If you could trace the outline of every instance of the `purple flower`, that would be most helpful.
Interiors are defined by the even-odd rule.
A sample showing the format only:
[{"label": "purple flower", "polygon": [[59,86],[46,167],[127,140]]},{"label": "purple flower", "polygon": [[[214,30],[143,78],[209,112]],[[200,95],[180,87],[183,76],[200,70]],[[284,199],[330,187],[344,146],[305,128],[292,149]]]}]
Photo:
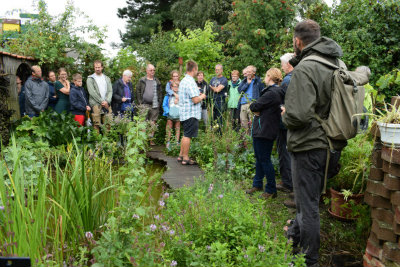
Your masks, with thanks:
[{"label": "purple flower", "polygon": [[208,250],[211,250],[211,246],[206,246],[207,251]]},{"label": "purple flower", "polygon": [[244,256],[244,258],[248,259],[246,258],[250,257],[246,254]]},{"label": "purple flower", "polygon": [[223,198],[223,194],[221,194],[217,197],[221,199]]},{"label": "purple flower", "polygon": [[93,234],[91,232],[87,232],[86,231],[85,236],[87,239],[92,239],[93,238]]},{"label": "purple flower", "polygon": [[210,184],[209,189],[208,187],[208,191],[210,194],[213,190],[213,184]]},{"label": "purple flower", "polygon": [[154,231],[158,228],[157,227],[155,224],[151,224],[150,226],[150,230],[153,231]]},{"label": "purple flower", "polygon": [[160,217],[159,215],[155,215],[154,217],[157,221],[158,219],[159,221]]},{"label": "purple flower", "polygon": [[265,247],[261,245],[258,245],[258,248],[260,252],[265,252]]},{"label": "purple flower", "polygon": [[140,219],[140,218],[137,214],[133,214],[132,217],[132,218],[136,219]]},{"label": "purple flower", "polygon": [[175,234],[175,231],[174,230],[170,230],[169,233],[171,236]]},{"label": "purple flower", "polygon": [[161,242],[160,245],[161,247],[165,247],[165,243],[163,242]]},{"label": "purple flower", "polygon": [[163,207],[164,205],[165,207],[165,202],[161,200],[159,202],[159,206]]},{"label": "purple flower", "polygon": [[171,266],[173,267],[177,265],[177,262],[174,260],[173,260],[170,265]]},{"label": "purple flower", "polygon": [[164,192],[163,198],[165,199],[169,197],[169,193],[167,191],[165,194]]},{"label": "purple flower", "polygon": [[169,230],[169,227],[164,225],[161,226],[162,231],[166,232],[167,231]]},{"label": "purple flower", "polygon": [[4,210],[6,208],[4,206],[0,206],[0,210]]}]

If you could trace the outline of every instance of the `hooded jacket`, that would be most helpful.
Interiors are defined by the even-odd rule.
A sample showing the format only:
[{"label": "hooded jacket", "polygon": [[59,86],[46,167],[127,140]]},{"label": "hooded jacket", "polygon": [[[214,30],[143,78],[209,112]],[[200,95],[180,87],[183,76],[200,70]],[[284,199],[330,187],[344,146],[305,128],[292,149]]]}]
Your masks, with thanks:
[{"label": "hooded jacket", "polygon": [[49,98],[49,88],[48,84],[40,79],[30,76],[24,85],[25,87],[25,110],[26,114],[31,115],[39,114],[41,111],[46,109],[48,104]]},{"label": "hooded jacket", "polygon": [[276,139],[279,131],[280,119],[280,115],[281,111],[280,106],[282,103],[282,98],[283,94],[282,92],[282,88],[276,85],[272,85],[262,90],[260,97],[254,102],[250,104],[250,110],[253,112],[260,112],[260,116],[254,116],[252,127],[252,136],[256,138],[261,138],[265,139],[272,140]]},{"label": "hooded jacket", "polygon": [[70,102],[70,110],[71,114],[76,115],[85,115],[86,111],[86,106],[89,106],[87,96],[85,91],[83,87],[79,87],[72,83],[71,82],[70,89],[70,96],[69,94]]},{"label": "hooded jacket", "polygon": [[[91,74],[93,75],[88,76],[87,83],[87,88],[89,96],[89,105],[92,107],[96,105],[101,105],[101,104],[103,100],[100,93],[97,83],[94,77],[95,77],[96,74]],[[111,104],[112,98],[112,94],[113,92],[110,78],[104,74],[107,86],[107,90],[106,95],[104,100],[108,102],[109,106]]]},{"label": "hooded jacket", "polygon": [[[317,55],[324,58],[334,64],[339,65],[338,59],[343,53],[341,47],[333,40],[325,37],[321,37],[304,48],[299,55],[291,59],[290,63],[294,68],[292,77],[285,96],[285,105],[286,111],[282,118],[284,125],[288,128],[287,146],[289,151],[296,152],[302,152],[317,149],[326,149],[329,147],[326,135],[322,127],[315,117],[316,113],[323,119],[327,118],[329,113],[332,87],[332,77],[334,70],[316,61],[300,61],[308,56]],[[347,144],[344,142],[332,141],[333,146],[336,150],[340,150]]]},{"label": "hooded jacket", "polygon": [[[140,79],[136,87],[136,91],[137,101],[138,105],[144,104],[143,100],[143,96],[145,91],[146,85],[146,76]],[[156,80],[157,90],[158,106],[161,107],[162,103],[162,90],[160,81],[155,77],[154,78],[155,82]]]}]

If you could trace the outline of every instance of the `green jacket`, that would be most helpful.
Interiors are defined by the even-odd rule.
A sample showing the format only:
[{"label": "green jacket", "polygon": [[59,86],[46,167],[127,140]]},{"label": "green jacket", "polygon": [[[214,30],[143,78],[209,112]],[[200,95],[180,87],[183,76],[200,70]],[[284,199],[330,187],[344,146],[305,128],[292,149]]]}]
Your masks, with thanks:
[{"label": "green jacket", "polygon": [[241,95],[238,91],[239,84],[241,83],[241,79],[239,78],[236,84],[236,86],[233,86],[232,81],[231,79],[228,83],[229,90],[228,95],[229,95],[228,102],[228,108],[232,108],[233,109],[238,108],[238,106]]},{"label": "green jacket", "polygon": [[[98,86],[93,76],[97,74],[93,74],[89,76],[88,75],[87,84],[87,88],[89,96],[89,105],[92,107],[96,105],[100,105],[103,100],[101,97]],[[113,93],[111,81],[109,77],[104,74],[103,74],[105,77],[107,85],[107,90],[106,94],[105,101],[107,101],[109,105],[111,105],[112,95]]]},{"label": "green jacket", "polygon": [[[293,74],[285,98],[285,105],[286,111],[282,118],[283,122],[288,129],[287,146],[289,151],[296,152],[302,152],[317,149],[326,149],[329,147],[326,135],[321,125],[315,118],[316,113],[323,119],[328,117],[331,97],[333,69],[314,61],[300,61],[309,55],[317,55],[322,57],[337,65],[339,64],[338,58],[344,55],[341,48],[334,40],[324,37],[322,37],[305,47],[299,55],[291,60],[290,62],[294,68]],[[336,150],[340,150],[348,143],[337,141],[332,141],[333,146]]]}]

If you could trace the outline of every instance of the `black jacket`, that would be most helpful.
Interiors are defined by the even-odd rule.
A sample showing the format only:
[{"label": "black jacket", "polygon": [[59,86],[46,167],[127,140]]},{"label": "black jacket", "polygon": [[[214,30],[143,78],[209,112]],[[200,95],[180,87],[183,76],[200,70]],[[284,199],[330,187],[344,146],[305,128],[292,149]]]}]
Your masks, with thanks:
[{"label": "black jacket", "polygon": [[69,99],[70,99],[70,108],[71,114],[76,115],[85,115],[86,111],[86,106],[89,106],[88,99],[85,91],[83,87],[78,87],[71,83]]},{"label": "black jacket", "polygon": [[[136,98],[138,106],[139,105],[144,104],[143,97],[146,86],[146,75],[139,80],[139,81],[136,87],[136,94],[137,98]],[[163,107],[162,106],[163,94],[160,81],[159,82],[158,78],[154,77],[155,82],[156,80],[157,88],[157,93],[159,108]]]},{"label": "black jacket", "polygon": [[[122,99],[124,96],[124,84],[122,80],[122,78],[121,78],[114,82],[114,83],[112,87],[113,89],[112,101],[111,104],[114,115],[119,115],[117,114],[121,111]],[[133,106],[134,101],[133,86],[131,82],[128,82],[127,84],[130,90],[131,94],[131,102]]]},{"label": "black jacket", "polygon": [[257,100],[250,105],[250,110],[253,112],[260,112],[260,116],[254,116],[252,127],[252,136],[258,138],[262,138],[272,140],[276,139],[279,130],[280,120],[280,115],[281,111],[280,106],[282,103],[282,88],[276,85],[272,85],[262,90],[260,96]]}]

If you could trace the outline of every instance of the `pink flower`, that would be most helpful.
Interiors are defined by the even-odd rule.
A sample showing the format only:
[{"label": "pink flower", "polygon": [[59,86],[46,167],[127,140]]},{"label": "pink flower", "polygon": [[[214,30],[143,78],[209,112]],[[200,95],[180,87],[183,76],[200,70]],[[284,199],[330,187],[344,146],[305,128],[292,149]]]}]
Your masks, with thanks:
[{"label": "pink flower", "polygon": [[150,230],[153,231],[154,231],[158,228],[157,227],[155,224],[151,224],[150,226]]},{"label": "pink flower", "polygon": [[91,232],[87,232],[86,231],[85,236],[87,239],[92,239],[93,238],[93,234]]}]

